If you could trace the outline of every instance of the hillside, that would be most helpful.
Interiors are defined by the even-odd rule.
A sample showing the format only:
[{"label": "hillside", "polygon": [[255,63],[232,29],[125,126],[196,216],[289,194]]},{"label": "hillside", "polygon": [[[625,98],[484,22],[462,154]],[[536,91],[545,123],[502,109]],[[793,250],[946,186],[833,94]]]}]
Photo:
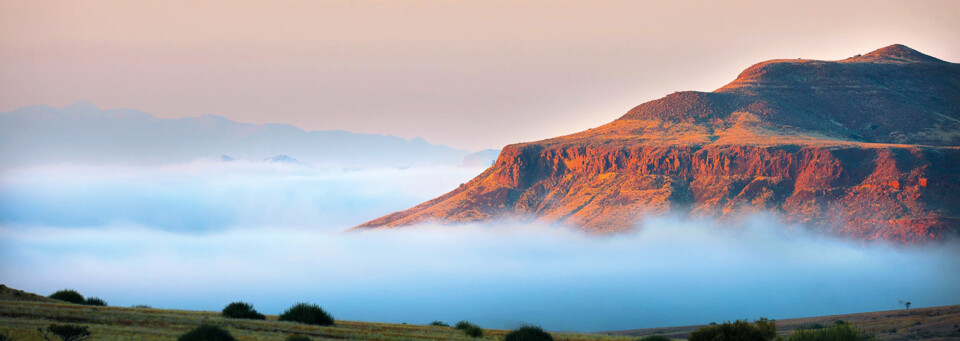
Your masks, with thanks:
[{"label": "hillside", "polygon": [[128,109],[103,110],[89,103],[79,102],[60,108],[39,105],[22,108],[0,115],[0,166],[6,167],[64,163],[93,164],[97,165],[119,163],[151,165],[192,161],[199,158],[216,159],[222,155],[257,161],[283,154],[309,164],[339,164],[349,166],[403,166],[433,164],[458,165],[469,152],[441,145],[435,145],[419,138],[409,140],[387,135],[353,133],[341,130],[307,131],[294,126],[282,124],[268,124],[258,125],[233,121],[221,116],[211,115],[173,119],[159,118],[140,111]]},{"label": "hillside", "polygon": [[36,302],[55,303],[59,302],[59,301],[46,297],[31,293],[16,289],[10,288],[0,283],[0,301],[19,301]]},{"label": "hillside", "polygon": [[598,233],[631,230],[644,216],[674,213],[733,221],[754,212],[771,212],[789,223],[804,224],[822,232],[861,240],[886,240],[913,244],[942,239],[960,233],[960,175],[955,171],[960,164],[960,64],[945,62],[901,45],[894,45],[840,61],[774,60],[753,65],[727,85],[713,92],[679,92],[639,105],[614,122],[576,134],[505,147],[493,167],[459,188],[415,207],[367,222],[354,229],[392,228],[424,222],[459,223],[512,219],[567,224]]}]

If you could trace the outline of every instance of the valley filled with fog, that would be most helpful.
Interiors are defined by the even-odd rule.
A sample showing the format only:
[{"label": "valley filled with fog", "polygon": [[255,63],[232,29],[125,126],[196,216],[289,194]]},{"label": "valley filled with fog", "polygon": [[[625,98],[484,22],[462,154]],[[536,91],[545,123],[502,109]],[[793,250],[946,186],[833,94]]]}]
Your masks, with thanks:
[{"label": "valley filled with fog", "polygon": [[716,322],[746,318],[780,318],[897,309],[899,300],[911,300],[915,307],[960,304],[960,293],[953,287],[960,282],[960,249],[955,241],[918,247],[848,242],[809,234],[800,226],[780,226],[772,216],[758,216],[734,227],[667,217],[645,220],[637,232],[611,236],[591,235],[563,227],[515,222],[453,226],[419,226],[391,231],[342,232],[353,226],[441,195],[480,173],[483,168],[447,166],[356,168],[350,169],[270,162],[203,160],[159,166],[101,166],[59,165],[11,168],[0,171],[0,283],[44,295],[68,287],[118,306],[146,304],[154,307],[219,311],[230,301],[247,300],[263,313],[276,314],[299,300],[318,303],[339,319],[424,324],[437,319],[452,323],[464,318],[490,328],[509,328],[530,322],[551,330],[593,331]]}]

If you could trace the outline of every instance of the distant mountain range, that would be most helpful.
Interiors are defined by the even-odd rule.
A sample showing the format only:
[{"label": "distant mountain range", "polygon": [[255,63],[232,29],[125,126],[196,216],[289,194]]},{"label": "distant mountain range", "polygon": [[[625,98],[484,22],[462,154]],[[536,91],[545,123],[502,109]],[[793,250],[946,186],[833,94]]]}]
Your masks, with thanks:
[{"label": "distant mountain range", "polygon": [[629,230],[644,217],[672,212],[731,221],[758,212],[772,212],[788,223],[803,224],[822,232],[862,240],[878,239],[909,243],[943,239],[960,233],[960,64],[946,62],[901,45],[894,45],[839,61],[792,59],[773,60],[753,65],[727,85],[713,92],[683,91],[639,105],[609,124],[571,135],[505,147],[496,163],[475,179],[446,194],[412,208],[373,220],[356,229],[391,228],[424,222],[457,223],[509,219],[529,219],[573,225],[589,231],[610,232]]},{"label": "distant mountain range", "polygon": [[431,144],[419,138],[409,140],[389,135],[361,134],[338,130],[324,131],[308,131],[286,124],[252,124],[236,122],[220,116],[208,115],[175,119],[158,118],[146,113],[129,109],[102,110],[86,101],[59,108],[41,105],[26,107],[0,114],[0,166],[6,167],[61,163],[100,164],[109,163],[142,164],[158,164],[190,161],[202,158],[214,160],[243,159],[279,162],[301,162],[314,165],[335,164],[350,166],[404,166],[437,164],[460,165],[470,152],[441,145]]}]

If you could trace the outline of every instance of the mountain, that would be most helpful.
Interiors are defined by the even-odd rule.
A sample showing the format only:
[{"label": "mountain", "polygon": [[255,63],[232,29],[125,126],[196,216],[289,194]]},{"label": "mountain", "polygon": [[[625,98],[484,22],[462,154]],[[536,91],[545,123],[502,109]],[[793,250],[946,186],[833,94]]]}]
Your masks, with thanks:
[{"label": "mountain", "polygon": [[191,161],[200,158],[219,159],[221,154],[231,158],[258,160],[282,155],[312,164],[342,164],[352,166],[404,166],[424,164],[441,164],[458,165],[469,152],[440,145],[434,145],[418,138],[407,140],[393,136],[351,133],[344,131],[308,131],[286,124],[267,124],[259,125],[236,122],[220,116],[208,115],[175,119],[163,119],[139,111],[127,109],[102,110],[89,103],[80,102],[60,108],[39,105],[21,108],[7,113],[0,113],[0,166],[24,166],[55,163],[101,164],[105,163],[154,164]]},{"label": "mountain", "polygon": [[631,229],[642,217],[672,213],[732,222],[755,212],[772,212],[785,222],[803,224],[821,232],[862,240],[886,240],[911,243],[942,239],[960,232],[960,124],[960,65],[939,60],[902,45],[892,45],[864,55],[837,61],[795,59],[766,61],[747,68],[731,83],[713,92],[679,92],[639,105],[611,123],[571,135],[504,147],[496,163],[476,178],[446,194],[412,208],[370,221],[355,229],[389,228],[425,222],[458,223],[510,219],[563,223],[590,231],[613,232]]}]

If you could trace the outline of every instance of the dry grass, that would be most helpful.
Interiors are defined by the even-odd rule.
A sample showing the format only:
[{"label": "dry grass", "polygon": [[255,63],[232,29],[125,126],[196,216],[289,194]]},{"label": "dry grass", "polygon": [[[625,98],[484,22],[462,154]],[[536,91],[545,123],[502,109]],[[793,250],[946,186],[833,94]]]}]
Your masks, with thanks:
[{"label": "dry grass", "polygon": [[[787,336],[800,327],[831,326],[837,321],[843,321],[873,336],[877,341],[890,340],[918,339],[937,340],[960,340],[960,333],[953,331],[953,325],[960,323],[960,305],[938,307],[920,308],[837,315],[775,320],[779,335]],[[651,335],[662,335],[675,338],[686,338],[689,333],[703,326],[701,325],[685,326],[628,330],[608,332],[612,335],[646,336]]]},{"label": "dry grass", "polygon": [[[23,341],[43,340],[37,330],[53,323],[67,323],[88,326],[92,334],[91,340],[175,340],[182,334],[203,323],[216,325],[226,329],[239,340],[281,340],[290,335],[297,334],[306,335],[316,340],[472,340],[460,331],[450,327],[345,321],[337,321],[335,326],[324,327],[277,321],[277,316],[268,316],[266,321],[223,318],[218,312],[207,312],[138,308],[84,306],[75,304],[27,301],[0,301],[0,333],[5,333],[14,340]],[[558,340],[629,340],[629,337],[557,333],[553,336]],[[484,340],[502,339],[508,331],[484,329]]]}]

